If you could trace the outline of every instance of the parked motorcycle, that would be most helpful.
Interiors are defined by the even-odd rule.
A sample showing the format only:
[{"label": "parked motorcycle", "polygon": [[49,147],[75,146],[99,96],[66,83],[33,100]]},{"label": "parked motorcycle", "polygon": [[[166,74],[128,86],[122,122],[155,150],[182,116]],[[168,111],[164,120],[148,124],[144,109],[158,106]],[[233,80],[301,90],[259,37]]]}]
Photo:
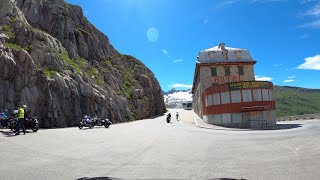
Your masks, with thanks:
[{"label": "parked motorcycle", "polygon": [[17,123],[17,119],[12,117],[10,117],[7,115],[7,111],[6,111],[2,113],[0,113],[0,126],[3,128],[7,128],[13,130],[15,130]]},{"label": "parked motorcycle", "polygon": [[107,128],[112,124],[111,120],[110,122],[109,119],[102,119],[98,116],[97,116],[93,118],[92,123],[93,126],[105,126]]},{"label": "parked motorcycle", "polygon": [[90,117],[91,116],[85,115],[82,119],[79,124],[79,129],[83,129],[81,128],[85,127],[93,128],[92,118]]},{"label": "parked motorcycle", "polygon": [[30,129],[34,132],[37,132],[39,128],[37,117],[32,117],[28,119],[26,117],[25,123],[25,127],[26,129]]}]

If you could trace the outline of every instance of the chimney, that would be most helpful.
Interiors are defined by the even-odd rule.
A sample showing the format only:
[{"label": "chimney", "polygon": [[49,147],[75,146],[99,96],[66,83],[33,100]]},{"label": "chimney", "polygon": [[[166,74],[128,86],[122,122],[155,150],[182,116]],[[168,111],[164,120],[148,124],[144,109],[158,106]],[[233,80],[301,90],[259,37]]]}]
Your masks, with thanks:
[{"label": "chimney", "polygon": [[219,48],[223,51],[227,51],[227,49],[225,49],[225,42],[224,44],[223,42],[219,44]]}]

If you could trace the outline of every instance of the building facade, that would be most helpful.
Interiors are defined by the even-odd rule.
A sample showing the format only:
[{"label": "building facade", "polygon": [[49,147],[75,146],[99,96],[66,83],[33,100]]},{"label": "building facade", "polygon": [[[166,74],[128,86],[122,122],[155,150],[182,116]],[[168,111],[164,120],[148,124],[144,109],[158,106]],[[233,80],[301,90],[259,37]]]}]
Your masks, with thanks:
[{"label": "building facade", "polygon": [[275,103],[273,97],[273,85],[271,82],[263,81],[255,81],[254,70],[254,65],[256,61],[252,59],[249,51],[244,49],[225,47],[225,43],[221,43],[220,45],[200,52],[197,58],[192,90],[193,96],[193,103],[194,111],[205,121],[210,124],[219,125],[228,127],[249,128],[260,128],[273,126],[276,124],[275,115]]}]

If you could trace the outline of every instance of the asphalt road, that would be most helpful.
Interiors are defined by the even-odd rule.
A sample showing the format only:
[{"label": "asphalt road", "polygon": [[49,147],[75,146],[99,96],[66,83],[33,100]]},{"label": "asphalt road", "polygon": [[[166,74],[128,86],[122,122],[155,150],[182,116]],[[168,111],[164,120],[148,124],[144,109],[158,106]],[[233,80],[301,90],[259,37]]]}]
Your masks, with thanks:
[{"label": "asphalt road", "polygon": [[[174,118],[172,123],[166,124],[164,116],[151,119],[114,125],[107,129],[103,127],[96,127],[92,129],[84,129],[72,128],[40,130],[36,133],[29,132],[25,135],[13,136],[8,136],[8,130],[0,130],[0,179],[76,179],[86,177],[109,177],[125,179],[148,179],[152,178],[181,179],[205,179],[224,178],[247,179],[319,179],[320,175],[320,120],[294,121],[285,123],[298,124],[293,129],[253,131],[225,131],[199,128],[187,123],[182,124]],[[184,111],[180,109],[180,114],[183,119]],[[173,114],[177,110],[171,110]]]}]

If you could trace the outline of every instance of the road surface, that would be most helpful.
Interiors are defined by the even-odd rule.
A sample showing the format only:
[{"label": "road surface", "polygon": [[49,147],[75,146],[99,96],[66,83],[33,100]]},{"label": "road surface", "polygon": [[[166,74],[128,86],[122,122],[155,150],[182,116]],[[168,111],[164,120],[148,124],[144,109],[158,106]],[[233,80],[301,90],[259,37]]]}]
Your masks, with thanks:
[{"label": "road surface", "polygon": [[151,119],[113,125],[109,128],[99,127],[92,129],[79,129],[75,127],[59,129],[40,129],[36,134],[29,131],[26,135],[8,136],[8,130],[0,130],[0,179],[75,179],[87,177],[109,177],[125,179],[148,179],[152,178],[181,179],[206,179],[223,178],[246,179],[319,179],[320,175],[320,120],[294,121],[286,123],[297,124],[291,129],[254,131],[226,131],[198,128],[190,121],[190,111],[179,110],[181,121],[175,121],[175,110],[169,110],[173,114],[172,123],[167,124],[164,116]]}]

